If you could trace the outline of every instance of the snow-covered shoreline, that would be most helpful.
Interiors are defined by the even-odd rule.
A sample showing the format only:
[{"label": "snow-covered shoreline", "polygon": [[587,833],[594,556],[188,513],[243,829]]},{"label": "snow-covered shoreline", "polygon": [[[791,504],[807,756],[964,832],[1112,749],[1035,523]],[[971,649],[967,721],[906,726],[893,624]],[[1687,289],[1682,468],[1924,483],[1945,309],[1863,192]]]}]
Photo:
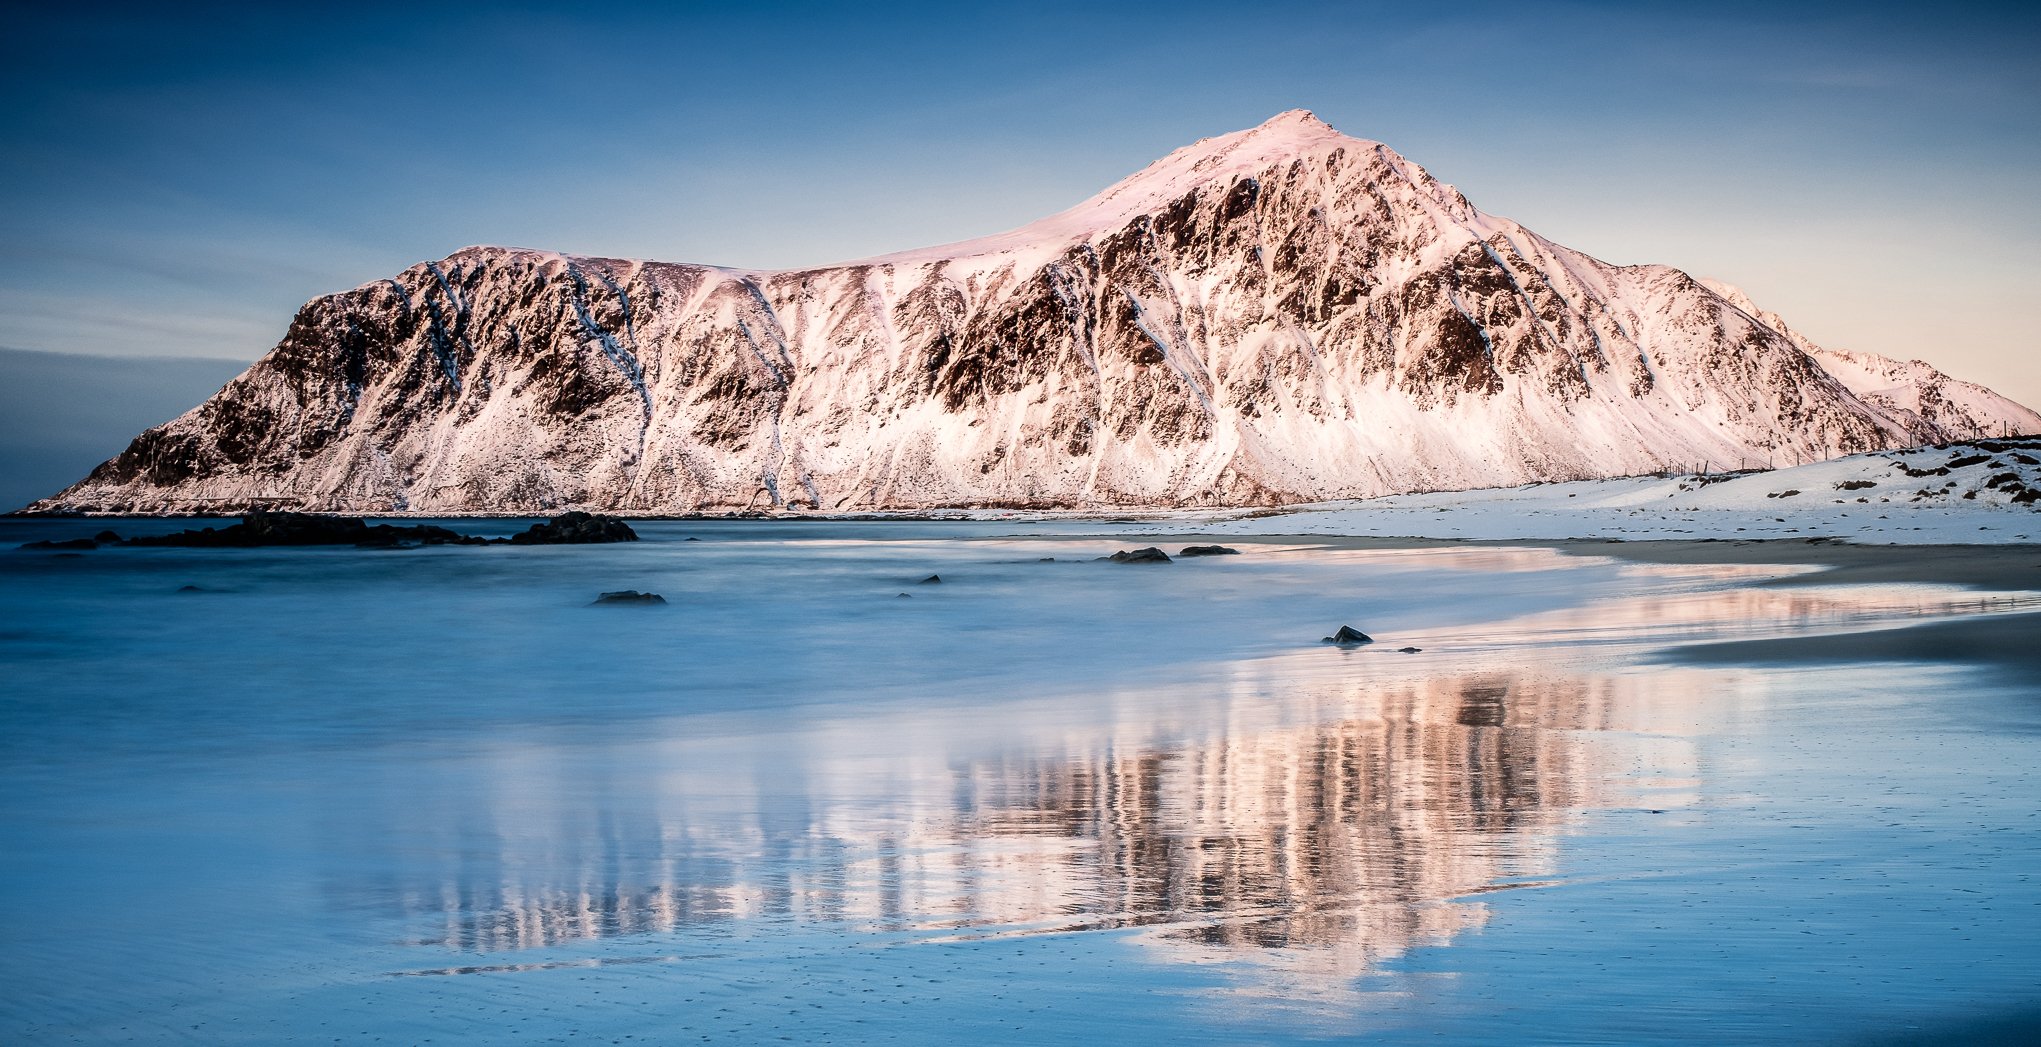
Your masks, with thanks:
[{"label": "snow-covered shoreline", "polygon": [[1831,539],[1873,545],[1970,545],[2041,541],[2041,438],[2025,437],[1862,454],[1782,469],[1722,474],[1680,474],[1529,484],[1516,487],[1412,494],[1284,507],[1217,510],[954,511],[914,515],[920,519],[1084,520],[1138,525],[1159,534],[1189,534],[1499,541]]},{"label": "snow-covered shoreline", "polygon": [[[1106,506],[1064,509],[964,508],[923,511],[828,513],[668,514],[622,511],[614,514],[640,520],[678,519],[845,522],[898,521],[1056,523],[1165,535],[1308,536],[1394,539],[1563,541],[1584,539],[1659,540],[1826,538],[1871,545],[1966,545],[2041,542],[2041,438],[2027,437],[1868,453],[1782,469],[1728,474],[1679,474],[1531,484],[1518,487],[1399,495],[1371,499],[1273,507],[1170,509]],[[530,514],[489,513],[369,514],[388,519],[526,519]],[[81,514],[93,518],[138,514]]]},{"label": "snow-covered shoreline", "polygon": [[2041,485],[2041,439],[1995,441],[1859,455],[1780,470],[1710,476],[1682,475],[1554,483],[1480,491],[1405,495],[1294,508],[1274,517],[1215,519],[1200,528],[1216,534],[1268,534],[1506,540],[1626,539],[1631,540],[1830,538],[1861,544],[1919,545],[1984,544],[2041,541],[2041,500],[2016,501]]},{"label": "snow-covered shoreline", "polygon": [[764,519],[1053,523],[1120,526],[1132,532],[1162,535],[1298,536],[1428,540],[1551,541],[1610,539],[1638,541],[1806,539],[1823,538],[1869,545],[1967,545],[2041,542],[2041,494],[2021,503],[2024,492],[2041,492],[2041,438],[2028,437],[1869,453],[1781,469],[1727,474],[1679,474],[1531,484],[1508,488],[1438,492],[1291,506],[1169,510],[1121,506],[1058,510],[975,509],[847,514],[779,513]]}]

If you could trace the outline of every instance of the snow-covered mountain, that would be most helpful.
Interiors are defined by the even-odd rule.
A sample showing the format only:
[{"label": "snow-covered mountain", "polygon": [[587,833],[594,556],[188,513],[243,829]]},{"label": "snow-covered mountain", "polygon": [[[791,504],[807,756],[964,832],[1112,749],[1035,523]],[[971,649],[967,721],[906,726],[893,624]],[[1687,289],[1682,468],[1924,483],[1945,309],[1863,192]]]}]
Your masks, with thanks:
[{"label": "snow-covered mountain", "polygon": [[1346,136],[1299,110],[1181,149],[1073,209],[998,236],[809,270],[757,271],[477,247],[305,305],[276,349],[204,404],[139,439],[39,510],[213,512],[258,505],[371,513],[541,512],[573,507],[636,511],[1276,504],[1690,468],[1776,464],[1987,433],[2041,431],[2036,412],[1920,365],[1818,349],[1734,291],[1662,266],[1610,266],[1484,212],[1385,145]]}]

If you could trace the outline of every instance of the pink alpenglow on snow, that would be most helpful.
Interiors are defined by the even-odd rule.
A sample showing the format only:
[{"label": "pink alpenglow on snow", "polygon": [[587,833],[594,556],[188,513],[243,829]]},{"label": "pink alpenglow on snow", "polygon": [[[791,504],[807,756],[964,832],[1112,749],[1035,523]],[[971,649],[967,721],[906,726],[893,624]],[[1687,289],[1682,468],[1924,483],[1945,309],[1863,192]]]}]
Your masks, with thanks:
[{"label": "pink alpenglow on snow", "polygon": [[1072,209],[998,236],[813,269],[767,272],[478,246],[304,306],[273,351],[201,406],[157,429],[36,510],[218,512],[252,505],[364,513],[538,513],[573,507],[641,513],[775,509],[1206,507],[1289,504],[1689,469],[1759,468],[1970,437],[2041,431],[2036,412],[1923,365],[1818,348],[1736,291],[1664,266],[1610,266],[1488,213],[1383,144],[1346,136],[1299,110],[1252,129],[1190,144]]}]

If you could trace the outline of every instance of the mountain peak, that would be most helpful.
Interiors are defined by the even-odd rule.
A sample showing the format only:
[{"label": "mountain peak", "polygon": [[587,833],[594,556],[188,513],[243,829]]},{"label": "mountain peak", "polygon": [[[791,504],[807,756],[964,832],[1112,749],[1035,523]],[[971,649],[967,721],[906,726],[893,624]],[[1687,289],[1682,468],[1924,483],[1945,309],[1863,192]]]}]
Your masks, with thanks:
[{"label": "mountain peak", "polygon": [[1295,126],[1326,130],[1334,130],[1310,109],[1294,108],[1276,114],[1257,126],[1254,130],[1259,131]]},{"label": "mountain peak", "polygon": [[943,260],[1045,247],[1057,248],[1076,238],[1118,225],[1180,197],[1201,185],[1254,175],[1274,165],[1302,157],[1328,153],[1336,149],[1388,151],[1383,144],[1342,134],[1305,108],[1282,111],[1253,127],[1203,139],[1179,148],[1074,207],[1008,232],[936,247],[894,253],[863,261],[898,264]]},{"label": "mountain peak", "polygon": [[1299,108],[1278,113],[1252,128],[1202,140],[1173,153],[1162,162],[1184,155],[1209,157],[1205,167],[1245,159],[1260,162],[1297,156],[1345,145],[1368,148],[1379,144],[1344,135],[1308,110]]}]

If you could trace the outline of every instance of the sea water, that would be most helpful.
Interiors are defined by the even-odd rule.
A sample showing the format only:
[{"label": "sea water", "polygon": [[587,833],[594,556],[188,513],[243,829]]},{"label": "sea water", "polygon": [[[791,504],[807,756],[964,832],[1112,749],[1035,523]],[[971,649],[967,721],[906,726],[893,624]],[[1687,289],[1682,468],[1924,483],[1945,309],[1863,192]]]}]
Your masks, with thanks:
[{"label": "sea water", "polygon": [[[1777,1041],[2008,1033],[2041,1013],[2040,687],[1975,666],[1686,667],[1657,657],[1681,642],[1855,629],[2034,607],[2031,597],[1922,586],[1776,587],[1786,568],[1655,567],[1526,547],[1227,540],[1240,554],[1123,565],[1097,557],[1143,544],[1137,523],[645,522],[640,543],[584,547],[13,550],[18,542],[97,531],[99,522],[8,521],[0,540],[0,1043],[828,1042]],[[661,605],[593,605],[599,592],[659,592]],[[1344,623],[1378,638],[1356,649],[1319,642]],[[173,530],[184,522],[121,521],[119,530]],[[507,534],[522,521],[456,523]]]}]

